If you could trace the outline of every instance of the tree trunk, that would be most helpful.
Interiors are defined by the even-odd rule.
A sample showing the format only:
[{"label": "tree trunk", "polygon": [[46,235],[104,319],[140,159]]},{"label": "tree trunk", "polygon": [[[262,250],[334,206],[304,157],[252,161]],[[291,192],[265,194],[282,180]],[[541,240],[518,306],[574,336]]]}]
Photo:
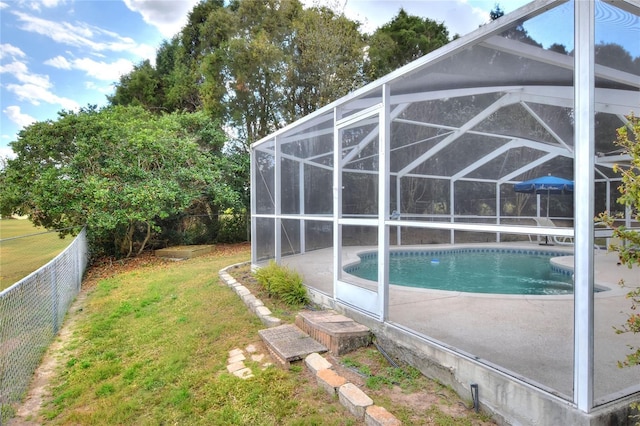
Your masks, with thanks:
[{"label": "tree trunk", "polygon": [[150,238],[151,234],[151,226],[149,222],[145,222],[147,226],[147,230],[145,238],[142,243],[140,248],[137,253],[137,255],[140,255],[143,251],[146,245]]},{"label": "tree trunk", "polygon": [[124,249],[125,244],[128,245],[128,251],[126,256],[127,258],[131,256],[133,248],[133,236],[135,229],[135,222],[131,222],[129,225],[128,229],[123,242],[123,246],[122,248]]}]

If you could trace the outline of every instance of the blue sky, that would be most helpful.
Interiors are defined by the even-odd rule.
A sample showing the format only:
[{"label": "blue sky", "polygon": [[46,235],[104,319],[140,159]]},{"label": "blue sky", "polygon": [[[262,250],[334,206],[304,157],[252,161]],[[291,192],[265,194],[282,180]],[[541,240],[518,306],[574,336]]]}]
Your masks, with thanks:
[{"label": "blue sky", "polygon": [[24,126],[36,121],[55,119],[59,110],[75,110],[88,104],[104,105],[108,94],[113,93],[113,85],[121,75],[130,71],[134,65],[147,58],[155,58],[155,51],[163,39],[169,38],[181,29],[195,0],[145,2],[140,0],[110,1],[78,1],[66,0],[10,1],[0,0],[0,112],[1,116],[0,157],[10,154],[8,143],[16,139],[17,132]]},{"label": "blue sky", "polygon": [[[1,117],[0,144],[0,157],[10,155],[9,142],[13,141],[21,128],[35,121],[55,120],[59,110],[75,110],[88,104],[106,105],[106,96],[113,93],[113,83],[144,59],[154,59],[156,49],[164,39],[170,38],[179,31],[186,22],[187,14],[198,0],[18,0],[12,1],[0,0],[0,111]],[[422,16],[444,23],[452,34],[467,34],[489,20],[488,13],[497,1],[471,0],[333,0],[334,7],[340,8],[351,18],[362,22],[364,30],[371,31],[392,19],[401,7],[411,14]],[[507,13],[528,2],[525,0],[505,0],[498,2]],[[304,4],[327,3],[319,0],[305,0]]]}]

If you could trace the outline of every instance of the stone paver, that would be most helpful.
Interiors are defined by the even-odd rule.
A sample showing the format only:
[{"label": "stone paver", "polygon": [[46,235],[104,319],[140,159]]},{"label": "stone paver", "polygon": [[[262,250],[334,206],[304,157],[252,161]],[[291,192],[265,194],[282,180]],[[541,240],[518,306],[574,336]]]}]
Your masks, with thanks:
[{"label": "stone paver", "polygon": [[[227,368],[228,372],[242,379],[248,379],[254,376],[251,368],[247,367],[244,362],[246,359],[245,352],[241,349],[237,348],[229,351],[229,357],[227,363]],[[264,354],[259,354],[255,345],[248,345],[245,350],[246,350],[247,354],[251,354],[251,360],[258,363],[261,363],[261,369],[263,370],[269,367],[272,363],[268,361]]]},{"label": "stone paver", "polygon": [[238,377],[243,379],[247,379],[253,377],[252,370],[249,368],[245,367],[245,368],[239,370],[233,371],[235,372],[231,373]]},{"label": "stone paver", "polygon": [[231,364],[240,362],[245,360],[247,358],[242,354],[238,354],[234,356],[229,358],[228,363]]},{"label": "stone paver", "polygon": [[244,363],[245,362],[240,361],[240,362],[231,363],[227,365],[227,370],[231,373],[242,369],[246,367]]}]

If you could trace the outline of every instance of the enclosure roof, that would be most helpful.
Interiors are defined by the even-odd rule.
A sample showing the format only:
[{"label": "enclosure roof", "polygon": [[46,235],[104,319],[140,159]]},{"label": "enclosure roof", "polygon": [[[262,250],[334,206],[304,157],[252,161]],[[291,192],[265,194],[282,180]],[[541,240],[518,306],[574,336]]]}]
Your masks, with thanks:
[{"label": "enclosure roof", "polygon": [[[573,71],[573,1],[540,0],[533,2],[478,29],[289,125],[254,144],[254,150],[271,150],[276,137],[284,154],[322,167],[330,167],[335,110],[342,119],[382,103],[382,89],[386,84],[390,94],[392,134],[401,132],[403,128],[421,129],[439,142],[411,160],[397,161],[391,172],[399,176],[425,173],[426,165],[446,149],[463,148],[470,138],[485,144],[477,160],[460,164],[437,176],[448,179],[482,179],[502,183],[520,180],[527,170],[541,165],[573,158],[573,134],[571,114],[574,102]],[[595,68],[596,112],[609,127],[597,140],[596,178],[610,178],[612,165],[626,160],[612,143],[616,128],[627,123],[626,115],[640,107],[640,6],[637,1],[596,1],[596,61]],[[537,152],[537,158],[510,170],[488,167],[491,162],[524,149]],[[343,147],[345,158],[354,159],[366,151],[366,142],[353,147]],[[526,129],[508,126],[510,116],[514,121],[535,123]]]}]

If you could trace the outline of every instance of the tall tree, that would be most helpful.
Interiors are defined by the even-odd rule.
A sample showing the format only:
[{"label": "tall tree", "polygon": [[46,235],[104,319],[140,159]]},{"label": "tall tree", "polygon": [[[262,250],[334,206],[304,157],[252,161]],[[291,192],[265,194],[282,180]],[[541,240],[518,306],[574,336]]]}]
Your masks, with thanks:
[{"label": "tall tree", "polygon": [[164,110],[168,112],[179,111],[185,111],[194,112],[201,108],[202,103],[197,82],[187,57],[185,49],[182,48],[179,36],[175,36],[171,41],[164,41],[161,45],[157,52],[156,59],[156,67],[157,75],[160,81]]},{"label": "tall tree", "polygon": [[134,67],[133,71],[128,74],[121,76],[116,91],[113,96],[107,96],[110,103],[114,105],[126,105],[141,106],[148,110],[157,110],[163,108],[163,95],[161,89],[161,84],[159,75],[151,64],[149,60],[145,60]]},{"label": "tall tree", "polygon": [[438,23],[429,19],[407,14],[404,9],[400,9],[397,16],[388,23],[377,29],[369,40],[369,61],[367,65],[367,75],[372,81],[392,71],[417,59],[449,42],[448,30],[443,23]]},{"label": "tall tree", "polygon": [[225,75],[228,81],[227,102],[230,122],[240,133],[240,137],[247,145],[267,135],[283,125],[282,105],[284,101],[283,88],[288,63],[287,48],[291,43],[293,32],[293,21],[302,11],[301,3],[297,0],[267,0],[265,1],[238,1],[236,12],[236,36],[230,40],[227,47],[228,53]]},{"label": "tall tree", "polygon": [[289,122],[304,116],[362,86],[365,82],[363,73],[365,40],[359,30],[359,24],[325,7],[304,9],[293,23],[294,34],[291,52],[291,62],[287,70],[285,92],[287,101],[285,105],[286,111],[285,118]]}]

